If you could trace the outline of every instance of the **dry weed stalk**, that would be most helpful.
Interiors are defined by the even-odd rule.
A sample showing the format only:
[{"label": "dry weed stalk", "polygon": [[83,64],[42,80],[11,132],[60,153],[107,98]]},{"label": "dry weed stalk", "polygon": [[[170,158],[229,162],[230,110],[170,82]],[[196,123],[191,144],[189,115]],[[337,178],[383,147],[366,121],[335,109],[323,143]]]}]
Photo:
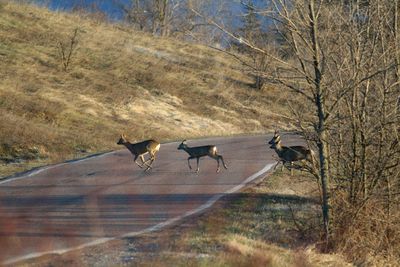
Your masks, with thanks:
[{"label": "dry weed stalk", "polygon": [[72,33],[72,34],[69,38],[67,43],[65,43],[61,41],[58,42],[58,50],[61,61],[61,64],[64,71],[67,72],[73,56],[76,50],[78,43],[78,36],[79,28],[75,28]]}]

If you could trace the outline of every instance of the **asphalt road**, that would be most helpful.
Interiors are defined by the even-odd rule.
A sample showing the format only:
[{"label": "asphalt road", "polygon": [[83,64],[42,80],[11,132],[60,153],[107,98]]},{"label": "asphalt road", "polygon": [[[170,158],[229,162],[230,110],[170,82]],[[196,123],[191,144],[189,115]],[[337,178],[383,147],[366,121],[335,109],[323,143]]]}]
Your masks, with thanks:
[{"label": "asphalt road", "polygon": [[[275,164],[274,153],[266,144],[267,136],[243,137],[219,138],[189,141],[188,146],[212,144],[217,145],[219,154],[223,155],[229,170],[222,168],[220,173],[215,173],[217,162],[207,157],[200,160],[200,173],[197,174],[187,168],[187,154],[181,150],[177,150],[178,143],[162,144],[157,158],[151,171],[145,172],[134,163],[131,154],[125,149],[78,161],[46,167],[25,175],[0,182],[0,262],[5,265],[14,264],[21,260],[36,257],[50,253],[62,253],[78,248],[105,242],[117,238],[136,235],[161,228],[167,225],[178,222],[181,218],[203,211],[224,195],[234,192],[262,177]],[[196,161],[192,159],[192,167],[196,167]]]}]

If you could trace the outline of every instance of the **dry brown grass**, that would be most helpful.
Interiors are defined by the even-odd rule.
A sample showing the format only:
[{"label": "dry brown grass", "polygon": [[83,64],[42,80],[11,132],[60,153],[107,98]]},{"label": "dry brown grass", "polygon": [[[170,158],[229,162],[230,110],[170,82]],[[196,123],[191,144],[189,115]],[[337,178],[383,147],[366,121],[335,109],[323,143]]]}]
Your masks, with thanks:
[{"label": "dry brown grass", "polygon": [[[41,8],[2,1],[0,12],[0,125],[0,176],[42,164],[56,162],[92,153],[116,148],[115,142],[120,132],[125,132],[133,141],[151,137],[164,141],[214,135],[229,135],[270,131],[273,127],[290,128],[291,124],[280,115],[289,113],[284,106],[287,97],[272,87],[260,92],[250,89],[248,78],[241,73],[239,65],[233,59],[206,47],[185,43],[172,39],[158,38],[117,25],[109,24],[82,15],[53,12]],[[67,72],[64,71],[58,49],[59,41],[67,44],[75,27],[79,29],[77,38],[78,42]]]},{"label": "dry brown grass", "polygon": [[[184,232],[179,234],[178,241],[170,242],[167,246],[167,250],[193,253],[199,257],[191,257],[190,266],[270,266],[274,267],[287,266],[352,266],[340,256],[335,254],[320,254],[314,244],[319,238],[317,230],[320,224],[319,207],[316,203],[316,186],[310,177],[296,171],[294,177],[288,176],[288,171],[278,172],[268,177],[261,183],[224,202],[220,202],[213,210],[194,222],[195,227],[190,227]],[[175,262],[182,262],[182,257],[175,256]],[[170,255],[163,259],[171,259]]]},{"label": "dry brown grass", "polygon": [[388,215],[387,208],[381,201],[370,200],[361,208],[355,208],[348,204],[339,191],[333,199],[333,203],[335,210],[335,217],[337,227],[334,229],[335,233],[333,243],[335,250],[343,254],[351,261],[361,266],[399,266],[400,253],[399,249],[400,245],[400,237],[398,233],[400,232],[400,211],[393,207]]}]

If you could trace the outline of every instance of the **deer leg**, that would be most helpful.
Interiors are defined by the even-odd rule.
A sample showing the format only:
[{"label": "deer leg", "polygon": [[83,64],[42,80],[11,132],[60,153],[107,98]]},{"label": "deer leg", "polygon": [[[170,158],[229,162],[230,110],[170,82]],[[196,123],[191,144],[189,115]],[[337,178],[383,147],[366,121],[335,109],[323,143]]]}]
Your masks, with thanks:
[{"label": "deer leg", "polygon": [[291,176],[293,176],[293,162],[290,162],[290,168]]},{"label": "deer leg", "polygon": [[192,168],[190,164],[190,159],[194,159],[195,157],[190,156],[189,158],[188,156],[188,160],[187,158],[189,168],[191,171]]},{"label": "deer leg", "polygon": [[[145,162],[144,160],[144,164],[148,165],[146,164],[150,161],[155,161],[153,160],[154,156],[155,155],[149,154],[150,156]],[[144,159],[144,156],[143,157]]]},{"label": "deer leg", "polygon": [[137,158],[140,156],[136,155],[134,157],[134,162],[141,168],[142,168],[144,167],[137,162]]},{"label": "deer leg", "polygon": [[150,161],[150,164],[146,164],[148,166],[145,171],[147,171],[151,169],[152,169],[152,165],[154,161],[154,158],[152,158],[148,160],[147,159],[146,163],[149,161]]},{"label": "deer leg", "polygon": [[147,171],[150,167],[151,169],[151,166],[147,164],[148,160],[146,161],[144,161],[144,156],[142,155],[140,155],[140,158],[143,164],[143,166],[147,166],[146,170],[144,171]]},{"label": "deer leg", "polygon": [[150,154],[150,158],[146,161],[146,163],[150,161],[150,165],[149,163],[148,165],[146,164],[148,167],[146,170],[146,171],[152,168],[152,165],[155,160],[155,154]]},{"label": "deer leg", "polygon": [[220,170],[220,159],[221,159],[226,170],[226,168],[227,168],[223,160],[222,156],[216,154],[212,156],[209,157],[211,157],[217,161],[217,168],[216,172],[218,173]]},{"label": "deer leg", "polygon": [[150,165],[151,167],[156,158],[156,154],[155,153],[152,155],[152,159]]},{"label": "deer leg", "polygon": [[152,165],[156,158],[155,154],[153,154],[152,153],[151,158],[150,166],[152,166]]},{"label": "deer leg", "polygon": [[216,172],[218,173],[220,171],[220,167],[219,156],[217,155],[213,155],[215,156],[209,156],[211,157],[217,161],[217,168]]},{"label": "deer leg", "polygon": [[199,159],[201,158],[197,157],[196,156],[197,162],[197,166],[196,173],[200,172],[199,171]]},{"label": "deer leg", "polygon": [[278,161],[277,162],[274,167],[274,169],[273,167],[274,171],[281,162],[280,160]]},{"label": "deer leg", "polygon": [[225,163],[223,157],[220,155],[217,156],[221,159],[221,160],[225,169],[229,169],[228,168]]}]

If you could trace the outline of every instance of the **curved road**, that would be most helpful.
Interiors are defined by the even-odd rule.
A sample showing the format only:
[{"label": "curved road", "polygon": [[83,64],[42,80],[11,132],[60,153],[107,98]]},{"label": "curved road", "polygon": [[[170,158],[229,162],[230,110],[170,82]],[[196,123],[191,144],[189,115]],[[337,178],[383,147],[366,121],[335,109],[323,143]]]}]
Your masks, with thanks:
[{"label": "curved road", "polygon": [[[187,153],[177,150],[178,143],[162,144],[160,151],[151,171],[145,173],[135,165],[129,152],[125,149],[73,162],[60,164],[43,168],[20,177],[13,178],[0,182],[0,264],[9,264],[50,253],[62,253],[78,248],[105,242],[117,238],[136,235],[161,228],[187,216],[197,213],[210,206],[223,195],[237,191],[255,179],[263,177],[276,161],[273,157],[274,153],[266,144],[266,139],[271,136],[254,136],[250,137],[237,137],[219,138],[189,141],[189,146],[216,144],[220,154],[224,156],[228,170],[222,168],[220,173],[216,173],[216,161],[208,157],[200,160],[200,174],[189,171],[187,164]],[[196,161],[192,160],[192,166],[196,167]]]}]

